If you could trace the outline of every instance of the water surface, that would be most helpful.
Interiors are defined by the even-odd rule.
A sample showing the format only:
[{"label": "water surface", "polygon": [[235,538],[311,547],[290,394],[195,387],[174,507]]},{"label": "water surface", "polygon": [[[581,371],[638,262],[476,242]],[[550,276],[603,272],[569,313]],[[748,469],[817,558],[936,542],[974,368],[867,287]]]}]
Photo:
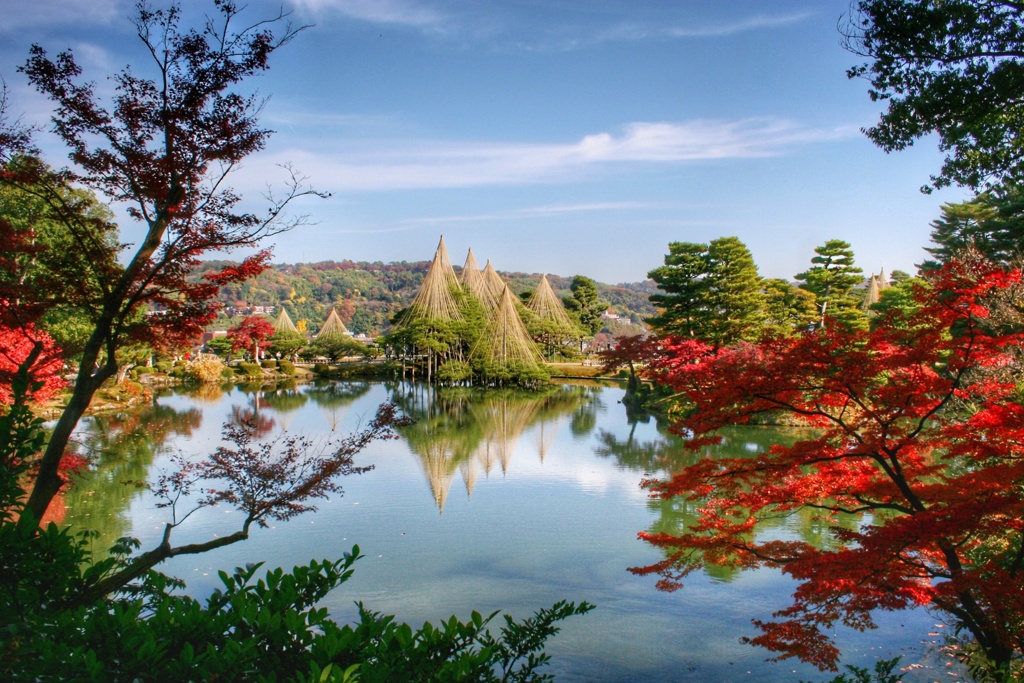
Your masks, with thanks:
[{"label": "water surface", "polygon": [[[218,586],[217,571],[256,561],[287,568],[314,559],[336,559],[358,544],[363,555],[351,580],[329,596],[325,604],[339,622],[354,620],[357,602],[415,624],[500,609],[520,618],[562,599],[592,602],[598,609],[567,621],[548,647],[557,681],[823,681],[832,678],[798,662],[768,663],[766,651],[740,644],[739,637],[756,635],[751,619],[766,619],[786,605],[794,584],[775,570],[735,573],[719,570],[692,575],[680,592],[659,592],[652,577],[635,577],[626,569],[657,562],[662,553],[637,539],[638,531],[681,529],[692,512],[692,502],[649,500],[639,483],[697,457],[714,457],[715,452],[689,453],[655,421],[628,421],[618,387],[564,385],[544,394],[442,390],[412,384],[334,383],[275,389],[254,387],[159,396],[154,405],[128,415],[88,420],[78,435],[80,447],[97,457],[98,472],[65,498],[67,521],[101,530],[100,549],[122,534],[140,538],[144,548],[156,545],[169,517],[146,490],[123,483],[151,480],[170,467],[172,452],[198,458],[217,447],[223,422],[256,417],[267,439],[285,430],[322,442],[353,430],[370,418],[381,401],[394,401],[419,421],[398,440],[375,443],[357,457],[357,465],[374,465],[372,472],[343,479],[344,494],[319,503],[319,510],[251,533],[250,540],[202,555],[174,558],[161,569],[186,580],[189,593],[201,598]],[[909,682],[954,679],[933,652],[942,630],[933,614],[919,610],[879,615],[879,629],[863,634],[840,630],[838,642],[848,663],[871,667],[877,659],[903,655]],[[216,508],[198,511],[173,536],[177,545],[237,531],[242,515],[230,509]],[[796,438],[796,434],[759,427],[729,431],[719,453],[755,453],[773,442]],[[821,541],[824,531],[809,518],[797,516],[763,532]]]}]

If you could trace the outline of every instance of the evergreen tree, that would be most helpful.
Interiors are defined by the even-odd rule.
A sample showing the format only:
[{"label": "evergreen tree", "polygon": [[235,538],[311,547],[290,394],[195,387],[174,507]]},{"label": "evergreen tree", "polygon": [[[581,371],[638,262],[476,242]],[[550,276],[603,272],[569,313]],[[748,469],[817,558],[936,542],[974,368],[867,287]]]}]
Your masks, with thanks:
[{"label": "evergreen tree", "polygon": [[600,331],[602,326],[601,316],[610,306],[609,302],[599,296],[596,284],[592,279],[581,275],[575,275],[570,286],[572,294],[565,301],[565,305],[571,314],[575,316],[586,333],[593,336]]},{"label": "evergreen tree", "polygon": [[710,285],[708,307],[710,311],[703,339],[717,347],[726,346],[741,340],[753,341],[762,334],[766,318],[765,311],[766,299],[762,286],[762,280],[749,250],[744,243],[735,237],[723,237],[711,241],[708,246],[707,262]]},{"label": "evergreen tree", "polygon": [[665,258],[665,265],[649,273],[664,293],[650,296],[651,302],[663,309],[660,314],[648,320],[660,333],[699,338],[717,347],[726,346],[740,340],[752,340],[761,335],[766,320],[765,309],[767,303],[757,268],[747,246],[736,237],[723,237],[706,244],[676,242],[669,245],[670,252]]},{"label": "evergreen tree", "polygon": [[671,242],[669,246],[669,252],[664,259],[664,265],[648,273],[648,277],[655,281],[663,293],[650,295],[650,302],[660,309],[660,313],[646,320],[661,334],[670,334],[694,338],[706,319],[706,298],[709,285],[706,258],[708,245],[688,242]]},{"label": "evergreen tree", "polygon": [[936,246],[924,248],[933,258],[918,265],[922,271],[936,271],[958,253],[970,247],[976,249],[987,259],[1001,265],[1006,265],[1012,262],[1024,252],[1024,192],[1014,186],[981,193],[966,202],[943,204],[940,218],[932,222],[931,240]]},{"label": "evergreen tree", "polygon": [[815,256],[811,258],[812,267],[796,276],[802,289],[812,292],[817,298],[818,319],[816,324],[820,327],[824,327],[827,320],[834,320],[846,326],[857,329],[865,329],[868,323],[866,315],[861,307],[861,299],[854,293],[854,288],[863,282],[862,270],[854,265],[854,255],[850,244],[841,240],[834,239],[815,249]]},{"label": "evergreen tree", "polygon": [[776,335],[787,336],[806,331],[813,327],[818,318],[817,301],[813,293],[797,287],[782,279],[774,278],[763,281],[766,300],[766,330]]}]

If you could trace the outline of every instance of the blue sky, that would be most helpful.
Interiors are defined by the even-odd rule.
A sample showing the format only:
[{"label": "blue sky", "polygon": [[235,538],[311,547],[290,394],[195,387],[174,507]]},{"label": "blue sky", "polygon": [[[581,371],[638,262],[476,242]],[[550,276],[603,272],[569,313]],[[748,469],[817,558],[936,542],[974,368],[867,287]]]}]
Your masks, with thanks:
[{"label": "blue sky", "polygon": [[[291,163],[332,198],[295,207],[313,223],[275,239],[275,262],[335,260],[429,260],[442,233],[455,263],[460,264],[468,248],[500,270],[584,275],[609,283],[639,281],[661,263],[670,241],[701,241],[735,235],[749,246],[763,276],[789,278],[808,266],[814,248],[832,237],[849,241],[864,272],[908,270],[923,259],[930,229],[942,203],[966,199],[964,190],[919,193],[941,161],[934,139],[887,156],[859,132],[875,121],[880,108],[867,97],[867,83],[844,75],[859,59],[842,49],[837,26],[849,0],[282,0],[296,24],[315,24],[273,57],[271,70],[250,83],[269,98],[262,121],[276,132],[266,151],[249,159],[232,184],[252,201],[284,176],[277,164]],[[11,110],[26,121],[45,123],[49,107],[16,70],[36,42],[53,54],[70,46],[101,89],[106,75],[127,63],[144,70],[145,57],[128,21],[134,3],[126,0],[0,0],[0,72],[9,87]],[[282,3],[246,0],[244,18],[259,19],[275,13]],[[40,137],[51,163],[62,163],[63,153],[45,135]],[[202,14],[213,2],[188,0],[185,8]],[[128,242],[137,234],[125,220],[121,229]]]}]

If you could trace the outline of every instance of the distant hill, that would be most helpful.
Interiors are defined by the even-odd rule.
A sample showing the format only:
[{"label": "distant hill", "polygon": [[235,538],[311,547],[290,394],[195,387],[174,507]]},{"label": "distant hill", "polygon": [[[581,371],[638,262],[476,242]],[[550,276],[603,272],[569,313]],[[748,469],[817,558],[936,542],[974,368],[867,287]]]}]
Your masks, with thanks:
[{"label": "distant hill", "polygon": [[[228,309],[243,310],[259,306],[285,307],[293,322],[314,332],[322,325],[333,306],[351,332],[372,335],[388,331],[390,316],[410,304],[431,262],[358,262],[346,260],[296,264],[276,264],[260,275],[244,283],[223,287],[219,299]],[[655,288],[653,281],[612,285],[597,283],[601,296],[610,301],[612,312],[638,320],[655,313],[647,297]],[[541,273],[499,272],[517,295],[533,290],[540,281]],[[561,298],[569,297],[572,278],[548,274],[549,283]],[[233,263],[226,261],[209,261],[200,269],[200,273]],[[222,317],[217,324],[222,327],[227,321]]]}]

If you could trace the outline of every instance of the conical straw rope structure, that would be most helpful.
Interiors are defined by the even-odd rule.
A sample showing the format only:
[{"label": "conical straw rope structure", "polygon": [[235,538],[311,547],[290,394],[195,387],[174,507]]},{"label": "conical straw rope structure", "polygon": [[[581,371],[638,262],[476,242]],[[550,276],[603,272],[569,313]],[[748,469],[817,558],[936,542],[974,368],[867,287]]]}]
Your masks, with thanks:
[{"label": "conical straw rope structure", "polygon": [[454,271],[442,235],[433,260],[415,297],[407,312],[401,321],[399,326],[404,326],[417,319],[428,318],[450,321],[463,319],[451,289],[460,287],[458,278]]},{"label": "conical straw rope structure", "polygon": [[541,279],[534,293],[525,306],[543,320],[551,320],[560,326],[573,327],[573,323],[562,302],[551,287],[545,273]]},{"label": "conical straw rope structure", "polygon": [[300,334],[287,313],[286,309],[282,307],[280,312],[273,325],[275,334],[291,333]]},{"label": "conical straw rope structure", "polygon": [[491,263],[489,258],[483,271],[483,277],[495,300],[500,300],[506,285]]},{"label": "conical straw rope structure", "polygon": [[341,336],[350,334],[338,315],[335,309],[332,308],[331,312],[316,338],[323,340],[335,336]]},{"label": "conical straw rope structure", "polygon": [[488,284],[483,274],[478,267],[472,249],[469,249],[466,261],[461,274],[461,281],[464,286],[481,304],[485,311],[493,311],[497,306],[498,301]]},{"label": "conical straw rope structure", "polygon": [[515,307],[516,297],[506,285],[497,305],[473,353],[485,360],[499,363],[506,367],[513,364],[525,367],[539,368],[541,361],[535,346]]}]

